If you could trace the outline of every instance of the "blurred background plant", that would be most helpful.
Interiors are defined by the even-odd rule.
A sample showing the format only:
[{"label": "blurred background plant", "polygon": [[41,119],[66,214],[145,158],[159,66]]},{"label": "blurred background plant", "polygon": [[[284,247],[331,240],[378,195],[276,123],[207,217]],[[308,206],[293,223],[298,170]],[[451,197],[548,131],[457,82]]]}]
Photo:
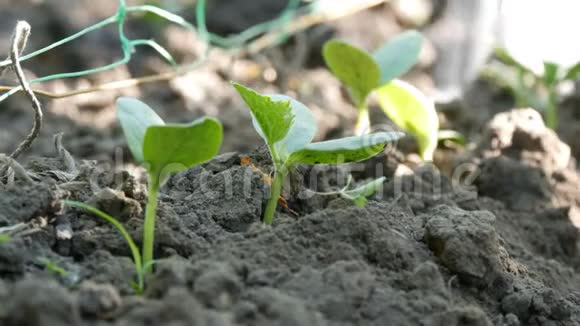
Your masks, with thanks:
[{"label": "blurred background plant", "polygon": [[[431,36],[440,50],[438,63],[434,70],[434,79],[436,86],[436,98],[441,102],[448,102],[464,95],[466,89],[477,77],[482,70],[484,77],[510,91],[517,107],[532,107],[542,112],[548,126],[553,129],[558,129],[558,105],[563,95],[570,92],[580,70],[580,43],[571,41],[575,38],[575,32],[580,26],[576,16],[580,9],[580,3],[574,1],[558,0],[553,1],[543,0],[526,1],[525,4],[517,1],[489,0],[468,1],[448,0],[441,20],[431,28]],[[452,28],[459,28],[462,32],[452,32]],[[493,54],[492,60],[485,64]]]}]

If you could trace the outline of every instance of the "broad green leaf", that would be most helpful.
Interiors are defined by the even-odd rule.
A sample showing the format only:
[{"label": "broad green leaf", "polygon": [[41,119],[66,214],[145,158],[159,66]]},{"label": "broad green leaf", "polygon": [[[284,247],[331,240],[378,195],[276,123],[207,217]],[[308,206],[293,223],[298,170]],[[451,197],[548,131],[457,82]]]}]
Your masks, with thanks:
[{"label": "broad green leaf", "polygon": [[322,142],[312,143],[308,145],[303,149],[291,155],[290,160],[292,164],[300,163],[307,164],[334,164],[354,162],[358,162],[367,159],[376,155],[382,151],[387,143],[394,141],[402,137],[404,134],[400,132],[382,132],[360,136],[356,136]]},{"label": "broad green leaf", "polygon": [[379,86],[380,76],[380,72],[379,67],[370,54],[363,50],[355,47],[347,43],[336,40],[331,40],[324,45],[323,52],[324,59],[327,65],[332,72],[350,91],[356,106],[361,107],[366,101],[366,99],[372,90]]},{"label": "broad green leaf", "polygon": [[419,146],[420,154],[424,160],[431,161],[438,142],[438,137],[439,123],[436,111],[433,102],[412,85],[400,80],[394,80],[376,90],[379,103],[386,115],[398,126],[405,131],[416,137]]},{"label": "broad green leaf", "polygon": [[271,146],[286,137],[289,132],[294,119],[291,106],[289,100],[281,101],[274,101],[272,97],[260,94],[253,90],[237,83],[232,83],[250,109],[254,122],[257,131],[267,144]]},{"label": "broad green leaf", "polygon": [[344,193],[349,196],[352,197],[366,197],[370,196],[374,194],[382,187],[384,182],[386,179],[385,177],[381,177],[375,180],[374,180],[354,189],[345,191]]},{"label": "broad green leaf", "polygon": [[220,148],[222,141],[222,127],[220,122],[212,118],[201,118],[189,124],[179,125],[152,126],[148,128],[145,135],[143,147],[144,159],[150,165],[149,170],[158,174],[176,172],[186,169],[195,165],[209,160],[217,154]]},{"label": "broad green leaf", "polygon": [[423,38],[419,32],[412,30],[401,33],[395,37],[373,53],[373,56],[379,67],[380,71],[380,84],[382,85],[408,72],[413,65],[417,62],[422,46]]},{"label": "broad green leaf", "polygon": [[311,142],[315,135],[317,129],[316,122],[310,110],[302,103],[290,97],[283,95],[272,95],[271,97],[273,101],[279,101],[290,102],[290,106],[294,117],[291,127],[286,137],[276,144],[277,150],[279,155],[286,157],[292,153],[302,149]]},{"label": "broad green leaf", "polygon": [[11,237],[9,235],[1,234],[0,235],[0,244],[7,242],[11,240]]},{"label": "broad green leaf", "polygon": [[116,112],[128,144],[128,146],[134,158],[138,162],[143,162],[143,141],[147,128],[154,125],[164,125],[163,120],[146,104],[134,98],[126,97],[122,97],[116,100]]}]

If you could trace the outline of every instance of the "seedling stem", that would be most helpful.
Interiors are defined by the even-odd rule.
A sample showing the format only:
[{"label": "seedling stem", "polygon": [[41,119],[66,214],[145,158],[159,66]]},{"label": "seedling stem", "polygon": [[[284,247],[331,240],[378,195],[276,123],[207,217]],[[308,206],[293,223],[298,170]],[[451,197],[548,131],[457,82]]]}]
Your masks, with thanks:
[{"label": "seedling stem", "polygon": [[546,122],[547,126],[553,130],[557,129],[559,121],[558,120],[558,107],[557,109],[558,96],[555,85],[548,85],[548,96],[546,108]]},{"label": "seedling stem", "polygon": [[149,274],[151,271],[151,263],[153,260],[155,225],[157,202],[159,183],[159,177],[157,173],[149,173],[148,199],[144,224],[143,237],[143,250],[142,254],[143,258],[143,266],[146,266],[145,274]]},{"label": "seedling stem", "polygon": [[263,220],[266,225],[271,225],[272,223],[277,206],[278,200],[279,200],[284,179],[287,175],[286,169],[276,169],[274,177],[271,187],[271,196],[267,204],[264,215],[264,220]]},{"label": "seedling stem", "polygon": [[355,134],[358,136],[365,135],[363,134],[369,133],[370,123],[369,111],[368,107],[364,101],[360,106],[359,104],[358,112],[359,112],[356,125],[355,128]]}]

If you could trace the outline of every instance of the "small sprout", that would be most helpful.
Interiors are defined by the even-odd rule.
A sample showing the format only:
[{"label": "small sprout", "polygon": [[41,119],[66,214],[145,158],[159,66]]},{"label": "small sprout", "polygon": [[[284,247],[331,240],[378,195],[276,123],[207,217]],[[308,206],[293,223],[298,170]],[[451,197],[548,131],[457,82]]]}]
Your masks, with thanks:
[{"label": "small sprout", "polygon": [[367,99],[372,92],[376,92],[383,110],[395,124],[405,131],[416,137],[419,143],[420,153],[424,160],[432,160],[433,153],[437,145],[437,135],[439,124],[434,104],[419,91],[411,85],[400,80],[396,79],[408,71],[417,62],[423,40],[421,34],[415,31],[408,31],[399,35],[371,54],[342,41],[332,40],[326,43],[323,50],[323,55],[327,65],[334,75],[346,86],[350,93],[353,101],[359,110],[359,115],[355,130],[355,135],[361,135],[369,131],[370,127]]},{"label": "small sprout", "polygon": [[146,267],[153,259],[154,234],[158,189],[169,174],[182,171],[209,160],[218,153],[222,142],[222,126],[218,120],[211,118],[203,118],[196,120],[189,124],[164,124],[154,111],[145,104],[133,98],[119,98],[117,102],[118,117],[128,142],[130,150],[137,161],[145,164],[148,173],[149,183],[149,197],[146,211],[143,240],[143,263]]},{"label": "small sprout", "polygon": [[419,147],[419,153],[423,160],[429,161],[433,161],[433,155],[437,147],[439,126],[438,116],[434,107],[434,103],[413,86],[401,80],[393,80],[393,81],[379,88],[376,92],[379,104],[385,113],[397,126],[413,135],[416,139]]},{"label": "small sprout", "polygon": [[328,141],[311,143],[317,130],[315,120],[309,109],[303,104],[287,96],[281,95],[262,95],[240,84],[233,83],[233,85],[247,104],[251,112],[254,127],[258,133],[266,142],[272,158],[274,167],[270,198],[265,209],[263,222],[268,225],[272,223],[280,195],[284,179],[292,168],[297,164],[335,164],[362,161],[374,156],[382,151],[386,144],[402,137],[404,133],[396,132],[383,132],[361,136],[350,137]]},{"label": "small sprout", "polygon": [[222,126],[218,120],[211,118],[202,118],[187,124],[165,124],[161,118],[150,108],[144,103],[132,98],[119,98],[117,102],[117,114],[119,119],[130,149],[136,161],[145,165],[148,173],[148,201],[145,215],[142,253],[138,251],[129,234],[116,219],[100,211],[83,204],[72,202],[67,203],[93,213],[109,221],[121,232],[131,248],[136,266],[138,278],[137,287],[143,290],[143,275],[150,273],[153,262],[153,256],[157,200],[159,188],[171,173],[182,171],[209,160],[217,154],[222,142]]},{"label": "small sprout", "polygon": [[341,192],[340,195],[344,198],[348,199],[353,200],[358,207],[364,207],[368,202],[367,198],[373,195],[381,189],[386,178],[385,177],[381,177],[376,179],[351,190],[346,190]]},{"label": "small sprout", "polygon": [[137,282],[131,282],[137,286],[133,286],[137,293],[142,293],[144,289],[144,271],[142,261],[142,257],[137,245],[135,243],[129,233],[123,225],[115,218],[102,211],[91,206],[83,203],[72,201],[65,200],[64,203],[69,206],[79,208],[98,216],[108,221],[120,232],[127,243],[130,249],[133,256],[134,265],[136,270]]},{"label": "small sprout", "polygon": [[38,258],[39,262],[44,265],[46,269],[59,276],[64,278],[68,277],[69,273],[66,270],[55,263],[46,258]]},{"label": "small sprout", "polygon": [[386,178],[382,177],[371,181],[353,189],[349,189],[350,185],[352,181],[352,176],[349,175],[347,183],[345,187],[338,191],[330,192],[312,192],[318,195],[327,196],[334,195],[338,195],[345,199],[350,200],[354,202],[356,206],[360,207],[364,207],[368,202],[367,198],[373,195],[381,189]]}]

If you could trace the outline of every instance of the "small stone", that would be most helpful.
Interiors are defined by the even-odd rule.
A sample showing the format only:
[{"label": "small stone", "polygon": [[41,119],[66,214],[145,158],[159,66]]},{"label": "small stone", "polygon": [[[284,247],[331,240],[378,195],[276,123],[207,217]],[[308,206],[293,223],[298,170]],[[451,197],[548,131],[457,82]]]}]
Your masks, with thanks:
[{"label": "small stone", "polygon": [[82,314],[88,317],[102,319],[106,318],[115,312],[120,307],[122,300],[116,288],[109,284],[99,284],[89,281],[82,283],[78,295],[79,308]]},{"label": "small stone", "polygon": [[142,215],[142,208],[138,201],[131,198],[126,197],[125,192],[114,190],[110,188],[104,188],[93,196],[89,201],[89,204],[108,213],[110,215],[116,218],[121,222],[127,221],[133,217]]}]

